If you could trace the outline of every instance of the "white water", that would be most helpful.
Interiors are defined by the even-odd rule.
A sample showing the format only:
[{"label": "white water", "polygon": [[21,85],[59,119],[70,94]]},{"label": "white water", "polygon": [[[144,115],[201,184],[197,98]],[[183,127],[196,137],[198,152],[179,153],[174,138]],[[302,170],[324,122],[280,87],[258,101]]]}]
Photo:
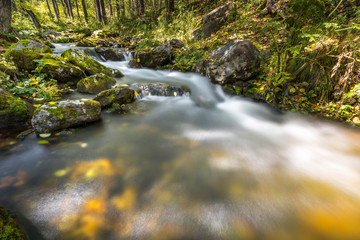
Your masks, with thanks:
[{"label": "white water", "polygon": [[[121,70],[125,75],[118,83],[153,82],[164,82],[185,85],[191,89],[191,97],[159,97],[153,96],[138,100],[138,106],[145,106],[145,113],[123,116],[103,113],[103,121],[77,130],[71,136],[52,136],[49,145],[38,145],[34,134],[12,151],[0,153],[0,201],[29,219],[46,239],[359,239],[360,235],[360,137],[359,131],[295,114],[279,114],[267,107],[244,98],[225,96],[220,89],[198,74],[128,68],[127,62],[102,62],[106,66]],[[56,45],[58,52],[68,49],[67,45]]]}]

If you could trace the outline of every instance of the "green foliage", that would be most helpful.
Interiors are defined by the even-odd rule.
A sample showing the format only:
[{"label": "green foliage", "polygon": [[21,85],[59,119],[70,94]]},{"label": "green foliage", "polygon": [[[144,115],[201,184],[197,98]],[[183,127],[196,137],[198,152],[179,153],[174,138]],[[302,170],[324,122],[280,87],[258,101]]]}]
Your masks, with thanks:
[{"label": "green foliage", "polygon": [[3,240],[22,240],[27,239],[24,233],[19,227],[15,220],[13,215],[8,211],[0,206],[0,239]]}]

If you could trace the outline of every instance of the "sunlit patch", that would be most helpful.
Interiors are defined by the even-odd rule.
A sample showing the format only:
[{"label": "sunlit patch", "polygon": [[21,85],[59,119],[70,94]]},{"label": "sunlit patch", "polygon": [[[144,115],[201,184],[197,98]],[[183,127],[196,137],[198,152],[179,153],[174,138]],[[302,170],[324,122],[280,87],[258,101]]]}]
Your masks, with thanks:
[{"label": "sunlit patch", "polygon": [[82,176],[88,179],[92,179],[97,177],[100,176],[113,176],[116,172],[116,170],[108,159],[104,158],[89,162],[80,162],[76,164],[76,165],[72,167],[72,171],[71,178],[75,180],[79,178],[78,177]]},{"label": "sunlit patch", "polygon": [[136,198],[137,194],[135,189],[131,187],[125,189],[123,193],[119,196],[116,196],[111,199],[112,204],[118,209],[121,210],[129,210],[133,209],[136,203]]},{"label": "sunlit patch", "polygon": [[106,207],[105,203],[103,199],[97,198],[98,199],[93,199],[85,203],[85,211],[100,213],[104,213],[106,211]]}]

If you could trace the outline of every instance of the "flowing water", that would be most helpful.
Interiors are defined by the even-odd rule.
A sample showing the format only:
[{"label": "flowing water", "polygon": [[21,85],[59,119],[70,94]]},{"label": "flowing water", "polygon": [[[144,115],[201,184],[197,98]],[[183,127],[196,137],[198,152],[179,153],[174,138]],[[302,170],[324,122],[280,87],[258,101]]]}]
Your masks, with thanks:
[{"label": "flowing water", "polygon": [[[191,89],[191,96],[186,95],[174,97],[148,96],[137,100],[135,114],[117,115],[104,112],[101,121],[48,137],[49,144],[39,144],[40,138],[33,133],[11,149],[0,152],[0,205],[5,205],[20,215],[25,229],[31,239],[69,239],[235,239],[360,239],[360,131],[295,114],[280,114],[265,106],[240,97],[225,96],[220,89],[210,84],[206,78],[196,74],[128,68],[127,62],[102,62],[108,67],[120,69],[126,76],[118,81],[118,85],[142,82],[161,82],[184,85]],[[57,53],[67,49],[69,45],[57,44]],[[73,93],[73,98],[93,97]]]}]

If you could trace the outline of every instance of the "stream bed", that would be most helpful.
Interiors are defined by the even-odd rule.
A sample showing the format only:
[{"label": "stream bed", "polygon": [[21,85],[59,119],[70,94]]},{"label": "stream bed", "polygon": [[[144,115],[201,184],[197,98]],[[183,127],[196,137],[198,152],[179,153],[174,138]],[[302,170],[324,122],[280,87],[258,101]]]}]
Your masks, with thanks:
[{"label": "stream bed", "polygon": [[[158,82],[186,86],[192,93],[181,96],[144,96],[135,103],[135,113],[120,115],[103,112],[101,121],[45,138],[50,144],[39,144],[40,138],[33,133],[10,149],[0,152],[0,203],[18,214],[30,239],[91,239],[107,240],[118,239],[323,239],[360,239],[360,131],[294,113],[281,114],[264,105],[239,97],[226,96],[220,89],[198,74],[144,69],[130,69],[127,62],[109,62],[102,62],[105,66],[119,69],[126,77],[117,80],[119,84]],[[68,49],[71,45],[55,44],[57,53]],[[74,93],[70,98],[93,98],[89,95]]]}]

